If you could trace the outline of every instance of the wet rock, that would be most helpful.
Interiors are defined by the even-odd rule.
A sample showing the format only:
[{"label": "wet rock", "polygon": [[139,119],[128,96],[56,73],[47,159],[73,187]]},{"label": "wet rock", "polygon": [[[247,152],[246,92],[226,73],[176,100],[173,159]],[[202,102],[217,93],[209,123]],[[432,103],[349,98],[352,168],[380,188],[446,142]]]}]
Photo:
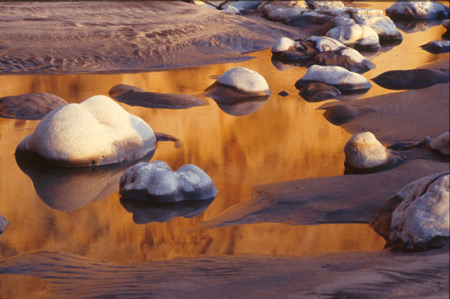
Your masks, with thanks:
[{"label": "wet rock", "polygon": [[375,230],[387,239],[388,235],[388,246],[401,250],[410,251],[419,251],[436,248],[448,245],[449,239],[449,173],[445,172],[424,177],[418,180],[412,182],[404,187],[379,210],[371,224]]},{"label": "wet rock", "polygon": [[450,152],[449,145],[449,132],[445,132],[440,135],[433,139],[434,138],[426,137],[425,140],[425,146],[431,150],[443,155],[448,156],[449,156]]},{"label": "wet rock", "polygon": [[9,223],[9,222],[6,218],[1,215],[0,216],[0,235],[2,234]]},{"label": "wet rock", "polygon": [[369,51],[377,51],[380,47],[379,38],[377,33],[370,27],[366,25],[352,24],[348,24],[350,25],[339,26],[332,29],[326,33],[326,36],[330,37],[339,41],[345,45],[351,47],[357,47],[364,50]]},{"label": "wet rock", "polygon": [[23,157],[31,157],[43,160],[49,163],[64,166],[90,166],[111,164],[140,159],[154,150],[157,141],[154,132],[142,119],[129,113],[109,97],[98,95],[87,99],[79,104],[69,104],[54,110],[45,116],[38,125],[33,133],[24,139],[18,146],[15,155]]},{"label": "wet rock", "polygon": [[449,7],[440,3],[432,1],[398,1],[394,4],[386,9],[386,14],[390,17],[394,19],[407,19],[422,20],[443,19],[449,17]]},{"label": "wet rock", "polygon": [[347,142],[344,148],[345,158],[344,164],[346,169],[345,174],[359,173],[371,173],[384,170],[389,169],[399,164],[404,161],[406,157],[399,153],[384,147],[371,132],[364,132],[353,135]]},{"label": "wet rock", "polygon": [[210,206],[214,199],[202,200],[189,200],[178,202],[159,203],[149,202],[143,202],[129,201],[122,199],[120,199],[122,206],[129,212],[133,213],[133,221],[138,224],[144,224],[154,222],[167,222],[177,217],[192,218],[201,214]]},{"label": "wet rock", "polygon": [[383,73],[372,79],[376,83],[381,86],[388,89],[398,90],[405,89],[421,89],[442,83],[449,83],[449,69],[413,69],[411,70],[398,70],[388,71]]},{"label": "wet rock", "polygon": [[332,86],[323,83],[317,82],[311,82],[313,83],[309,83],[302,88],[300,92],[300,96],[302,96],[306,101],[311,102],[317,102],[329,99],[337,98],[336,97],[341,94],[341,92],[336,88]]},{"label": "wet rock", "polygon": [[450,41],[448,40],[442,40],[438,41],[432,41],[428,43],[421,46],[423,49],[431,53],[435,54],[442,53],[446,53],[450,52]]},{"label": "wet rock", "polygon": [[155,161],[149,164],[142,162],[130,167],[122,176],[120,180],[120,188],[119,192],[124,200],[163,202],[177,202],[187,200],[209,200],[215,197],[218,192],[212,180],[205,172],[195,165],[189,164],[184,165],[175,172],[163,161]]},{"label": "wet rock", "polygon": [[208,105],[208,102],[204,99],[195,96],[180,94],[145,92],[145,90],[133,86],[122,84],[120,84],[113,87],[109,92],[110,96],[120,102],[133,106],[137,106],[149,108],[179,109],[184,109],[192,107]]},{"label": "wet rock", "polygon": [[33,120],[37,120],[41,119],[50,112],[55,109],[64,105],[68,104],[65,100],[55,95],[46,93],[29,93],[27,94],[9,96],[0,98],[0,117],[14,119]]},{"label": "wet rock", "polygon": [[375,66],[371,61],[367,59],[357,51],[351,48],[342,48],[337,50],[328,52],[321,53],[317,54],[314,58],[314,62],[320,65],[329,66],[340,66],[352,72],[361,73],[367,72],[375,67]]},{"label": "wet rock", "polygon": [[377,109],[366,107],[358,107],[343,105],[336,105],[327,108],[324,114],[325,118],[333,124],[338,126],[348,122],[357,117],[368,113],[375,112]]},{"label": "wet rock", "polygon": [[397,44],[401,42],[403,38],[401,33],[397,29],[395,24],[389,17],[385,16],[381,10],[371,9],[351,9],[350,12],[352,17],[358,24],[362,25],[366,25],[372,28],[378,35],[379,39],[381,43],[393,44]]},{"label": "wet rock", "polygon": [[442,22],[442,26],[448,30],[450,30],[450,20],[443,20]]},{"label": "wet rock", "polygon": [[287,37],[281,37],[273,46],[271,50],[274,55],[284,52],[294,50],[295,45],[295,41]]},{"label": "wet rock", "polygon": [[221,85],[233,88],[237,90],[250,96],[265,96],[270,94],[270,89],[266,81],[263,76],[256,72],[252,70],[245,68],[241,67],[237,67],[227,71],[218,78],[216,82]]},{"label": "wet rock", "polygon": [[309,67],[305,75],[295,83],[296,88],[300,89],[307,84],[313,82],[319,82],[327,84],[333,86],[337,88],[342,92],[351,92],[369,89],[371,86],[370,82],[364,77],[362,75],[349,71],[342,67],[336,66],[325,66],[313,65]]},{"label": "wet rock", "polygon": [[285,91],[282,91],[278,93],[280,96],[285,97],[289,95],[289,93]]}]

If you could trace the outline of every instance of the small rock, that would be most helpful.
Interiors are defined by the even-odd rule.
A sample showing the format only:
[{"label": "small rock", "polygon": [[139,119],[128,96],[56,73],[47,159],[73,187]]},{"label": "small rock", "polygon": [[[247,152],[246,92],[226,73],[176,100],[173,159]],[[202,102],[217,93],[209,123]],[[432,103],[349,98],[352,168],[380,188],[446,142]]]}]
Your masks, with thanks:
[{"label": "small rock", "polygon": [[344,148],[346,173],[370,173],[391,168],[397,165],[405,160],[405,156],[392,150],[385,148],[376,138],[371,132],[362,132],[354,135],[349,139]]},{"label": "small rock", "polygon": [[303,12],[309,11],[309,7],[306,2],[302,1],[274,1],[276,2],[269,1],[265,1],[260,5],[258,6],[258,10],[262,11],[266,17],[266,18],[270,20],[275,21],[287,22],[294,18],[301,16]]},{"label": "small rock", "polygon": [[154,202],[177,202],[187,200],[208,200],[214,198],[218,192],[212,180],[205,172],[195,165],[187,164],[183,166],[174,173],[164,161],[155,161],[149,164],[141,162],[127,169],[120,179],[120,194],[124,200],[132,200],[143,201],[148,200]]},{"label": "small rock", "polygon": [[449,82],[449,69],[413,69],[411,70],[398,70],[388,71],[383,73],[372,79],[374,82],[382,87],[389,89],[397,90],[408,89],[421,89],[429,87],[438,84],[445,83]]},{"label": "small rock", "polygon": [[446,156],[449,156],[450,152],[449,145],[449,132],[445,132],[433,139],[429,137],[425,138],[425,143],[427,147],[431,150],[439,153]]},{"label": "small rock", "polygon": [[446,53],[450,52],[450,41],[448,40],[442,40],[438,41],[432,41],[428,43],[421,46],[423,49],[431,53],[436,54],[442,53]]},{"label": "small rock", "polygon": [[364,77],[362,75],[349,71],[342,67],[336,66],[325,66],[313,65],[309,67],[305,75],[295,83],[296,88],[300,89],[307,84],[313,82],[319,82],[331,85],[337,88],[342,92],[348,92],[364,90],[369,89],[371,86],[370,82]]},{"label": "small rock", "polygon": [[405,19],[422,20],[443,19],[449,17],[449,7],[440,3],[432,1],[398,1],[394,4],[386,9],[386,14],[390,17],[394,19]]},{"label": "small rock", "polygon": [[282,91],[278,93],[280,96],[285,97],[289,95],[289,93],[285,91]]},{"label": "small rock", "polygon": [[403,199],[393,211],[390,226],[389,242],[394,248],[409,251],[420,251],[445,246],[449,240],[449,173],[446,172],[425,177],[415,181],[404,187],[395,197]]},{"label": "small rock", "polygon": [[9,223],[9,222],[6,218],[1,215],[0,216],[0,235],[2,234]]},{"label": "small rock", "polygon": [[317,82],[313,82],[307,84],[301,89],[300,94],[306,101],[311,102],[317,102],[329,99],[333,99],[342,93],[338,89],[332,86],[323,83]]},{"label": "small rock", "polygon": [[266,81],[263,76],[256,72],[252,70],[245,68],[241,67],[237,67],[227,71],[223,74],[217,79],[217,83],[221,84],[225,86],[234,88],[243,93],[254,96],[263,96],[270,95],[270,89]]}]

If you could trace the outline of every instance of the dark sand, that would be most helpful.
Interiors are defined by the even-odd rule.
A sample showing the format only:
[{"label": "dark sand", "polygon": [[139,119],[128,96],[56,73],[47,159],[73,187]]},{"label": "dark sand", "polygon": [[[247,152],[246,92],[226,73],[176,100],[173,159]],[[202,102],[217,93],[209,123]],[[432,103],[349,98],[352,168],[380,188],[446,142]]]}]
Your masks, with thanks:
[{"label": "dark sand", "polygon": [[[387,251],[336,253],[306,257],[243,256],[186,258],[156,262],[132,262],[120,264],[100,261],[59,253],[43,252],[16,257],[0,262],[1,296],[10,297],[89,297],[114,295],[120,297],[195,298],[449,298],[449,260],[448,247],[440,250],[406,254]],[[116,2],[109,3],[100,10],[97,3],[85,3],[82,10],[66,9],[77,4],[58,2],[24,4],[0,3],[0,73],[47,72],[93,72],[138,71],[191,66],[243,59],[242,53],[270,47],[279,36],[299,37],[308,35],[308,30],[293,29],[276,23],[227,14],[184,3],[127,2],[127,8]],[[406,184],[418,178],[448,169],[448,164],[426,150],[420,148],[404,152],[409,159],[397,168],[375,174],[327,177],[277,183],[255,187],[251,199],[226,211],[216,219],[201,224],[205,226],[221,226],[260,222],[280,222],[294,225],[303,224],[370,222],[377,209]],[[383,144],[417,141],[426,136],[434,137],[449,130],[449,84],[440,84],[423,90],[408,91],[356,101],[327,103],[324,108],[336,105],[354,106],[353,111],[369,111],[341,125],[351,133],[372,131]],[[24,18],[28,13],[42,17]],[[100,13],[103,17],[91,21]]]}]

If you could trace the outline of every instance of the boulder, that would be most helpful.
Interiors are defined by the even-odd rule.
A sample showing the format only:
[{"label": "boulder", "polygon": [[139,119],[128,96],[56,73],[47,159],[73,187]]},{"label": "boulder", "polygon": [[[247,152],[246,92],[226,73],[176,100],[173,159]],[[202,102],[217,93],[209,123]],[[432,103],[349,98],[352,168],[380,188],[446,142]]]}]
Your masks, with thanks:
[{"label": "boulder", "polygon": [[0,117],[14,119],[33,120],[37,120],[41,119],[51,111],[57,108],[68,104],[65,100],[56,95],[45,93],[30,93],[26,94],[10,96],[0,98]]},{"label": "boulder", "polygon": [[295,83],[296,88],[300,89],[307,84],[313,82],[319,82],[327,84],[333,86],[337,88],[342,92],[352,92],[357,91],[366,90],[371,88],[371,84],[366,78],[359,74],[349,71],[342,67],[336,66],[327,66],[311,65],[308,69],[305,75]]},{"label": "boulder", "polygon": [[396,197],[402,199],[391,215],[389,239],[390,245],[396,249],[411,251],[420,251],[444,246],[448,244],[449,238],[449,173],[447,172],[425,177],[410,183],[397,193]]},{"label": "boulder", "polygon": [[423,49],[431,53],[436,54],[442,53],[446,53],[450,52],[450,41],[448,40],[441,40],[437,41],[432,41],[428,43],[421,46]]},{"label": "boulder", "polygon": [[6,218],[1,215],[0,216],[0,235],[1,235],[9,223],[9,222]]},{"label": "boulder", "polygon": [[425,140],[425,145],[431,150],[445,156],[449,156],[450,152],[449,145],[449,132],[445,132],[440,135],[433,139],[434,138],[426,137]]},{"label": "boulder", "polygon": [[329,66],[340,66],[352,72],[361,73],[367,72],[375,67],[375,66],[371,61],[367,59],[356,50],[349,48],[341,48],[334,51],[325,52],[317,54],[314,58],[314,62],[320,65]]},{"label": "boulder", "polygon": [[270,95],[270,89],[264,77],[258,73],[252,70],[245,68],[241,67],[237,67],[227,71],[218,78],[216,82],[217,83],[227,87],[235,89],[240,92],[247,95],[252,96],[265,96]]},{"label": "boulder", "polygon": [[449,16],[449,7],[440,3],[432,1],[398,1],[386,9],[386,14],[390,17],[394,19],[404,19],[421,20],[444,19]]},{"label": "boulder", "polygon": [[334,51],[341,48],[345,48],[346,46],[342,43],[339,41],[329,37],[325,36],[312,36],[306,39],[305,38],[305,42],[313,42],[315,48],[319,53],[324,52],[330,51]]},{"label": "boulder", "polygon": [[450,74],[448,69],[412,69],[410,70],[398,70],[388,71],[383,73],[372,79],[374,82],[382,87],[389,89],[397,90],[408,89],[421,89],[429,87],[438,84],[444,83],[448,83]]},{"label": "boulder", "polygon": [[405,156],[393,150],[385,148],[376,138],[372,132],[364,132],[353,135],[347,142],[344,147],[345,159],[344,163],[347,174],[354,173],[371,173],[392,168],[405,160]]},{"label": "boulder", "polygon": [[258,10],[263,12],[267,19],[275,21],[287,22],[294,18],[301,16],[303,12],[310,11],[308,4],[304,1],[265,1],[260,5],[258,6]]},{"label": "boulder", "polygon": [[374,51],[379,50],[380,46],[378,34],[370,27],[366,25],[352,24],[348,24],[350,25],[339,26],[332,29],[326,33],[326,37],[327,36],[339,41],[345,45],[351,47],[359,47],[360,49]]},{"label": "boulder", "polygon": [[389,17],[385,16],[381,10],[371,9],[359,9],[351,9],[350,12],[352,17],[358,24],[362,25],[366,25],[372,28],[378,35],[380,42],[385,43],[392,43],[396,44],[402,41],[403,38],[401,33],[397,29],[395,24]]},{"label": "boulder", "polygon": [[88,166],[112,164],[141,159],[154,150],[157,140],[153,131],[142,119],[129,113],[113,100],[106,96],[98,95],[89,98],[79,104],[69,104],[56,109],[45,116],[37,126],[33,134],[26,137],[18,146],[16,150],[16,156],[23,157],[37,158],[52,164],[63,166]]},{"label": "boulder", "polygon": [[287,51],[293,50],[295,46],[295,41],[287,37],[281,37],[273,46],[271,50],[273,54],[279,53]]},{"label": "boulder", "polygon": [[124,200],[159,202],[177,202],[187,200],[209,200],[215,197],[218,192],[216,187],[211,179],[205,172],[195,165],[189,164],[184,165],[175,172],[163,161],[155,161],[149,164],[141,162],[127,169],[120,179],[120,194]]}]

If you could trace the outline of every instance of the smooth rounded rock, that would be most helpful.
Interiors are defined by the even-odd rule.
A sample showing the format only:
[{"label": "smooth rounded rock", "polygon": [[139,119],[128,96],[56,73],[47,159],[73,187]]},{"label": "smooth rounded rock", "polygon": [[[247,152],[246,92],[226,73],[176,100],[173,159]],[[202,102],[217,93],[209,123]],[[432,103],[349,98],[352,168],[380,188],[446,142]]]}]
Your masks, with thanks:
[{"label": "smooth rounded rock", "polygon": [[441,40],[437,41],[432,41],[428,43],[421,46],[423,49],[431,53],[436,54],[442,53],[446,53],[450,52],[450,41],[448,40]]},{"label": "smooth rounded rock", "polygon": [[400,31],[398,31],[395,24],[389,17],[385,16],[381,10],[371,9],[363,9],[359,8],[350,10],[353,18],[358,24],[362,25],[366,25],[372,28],[378,35],[380,42],[389,43],[394,43],[396,44],[402,41],[403,37]]},{"label": "smooth rounded rock", "polygon": [[367,59],[363,56],[357,51],[351,48],[342,48],[335,51],[331,51],[317,54],[314,58],[314,60],[317,64],[327,66],[339,66],[343,67],[351,72],[362,73],[366,72],[374,68],[375,66],[371,61]]},{"label": "smooth rounded rock", "polygon": [[108,97],[100,95],[91,97],[79,104],[69,104],[54,110],[45,116],[38,125],[33,133],[24,139],[18,146],[15,154],[22,157],[30,157],[42,159],[52,164],[63,166],[88,166],[112,164],[140,159],[155,149],[157,140],[153,131],[142,119],[127,112],[118,104]]},{"label": "smooth rounded rock", "polygon": [[385,88],[390,89],[396,90],[409,89],[413,89],[413,90],[426,88],[434,85],[444,83],[448,83],[450,79],[450,74],[448,69],[413,69],[409,70],[394,70],[385,72],[372,79],[375,83]]},{"label": "smooth rounded rock", "polygon": [[295,41],[289,38],[285,37],[281,37],[273,46],[271,50],[272,50],[272,53],[277,53],[291,50],[295,45]]},{"label": "smooth rounded rock", "polygon": [[431,150],[446,156],[450,156],[449,141],[450,137],[449,136],[449,132],[445,132],[433,139],[428,137],[425,140],[426,146]]},{"label": "smooth rounded rock", "polygon": [[404,187],[396,196],[403,199],[392,214],[389,239],[394,248],[410,251],[420,251],[445,246],[449,241],[449,172],[433,175],[422,178],[411,183]]},{"label": "smooth rounded rock", "polygon": [[245,68],[241,67],[237,67],[227,71],[223,74],[217,79],[217,83],[230,87],[237,89],[237,90],[252,96],[264,96],[270,94],[270,89],[268,84],[264,77],[258,73],[252,70]]},{"label": "smooth rounded rock", "polygon": [[120,179],[120,194],[124,200],[159,202],[177,202],[187,200],[206,200],[214,198],[218,192],[212,180],[205,172],[195,165],[189,164],[183,166],[174,173],[164,161],[155,161],[149,164],[141,162],[127,169]]},{"label": "smooth rounded rock", "polygon": [[342,67],[336,66],[325,66],[313,65],[309,67],[305,75],[301,79],[297,81],[295,85],[297,89],[300,89],[308,83],[313,82],[319,82],[334,86],[343,92],[348,92],[364,90],[369,89],[371,86],[370,82],[364,77],[362,75],[349,71]]},{"label": "smooth rounded rock", "polygon": [[334,28],[327,32],[326,36],[330,37],[339,41],[345,45],[359,47],[365,50],[379,50],[380,46],[378,34],[370,27],[366,25],[350,24],[351,25],[339,26]]},{"label": "smooth rounded rock", "polygon": [[449,7],[440,3],[432,1],[398,1],[386,9],[386,14],[390,17],[396,19],[428,20],[435,19],[443,19],[449,17]]},{"label": "smooth rounded rock", "polygon": [[339,41],[329,37],[325,36],[312,36],[304,40],[306,41],[310,41],[315,43],[315,48],[320,52],[332,51],[336,50],[340,48],[345,48],[345,45]]},{"label": "smooth rounded rock", "polygon": [[353,135],[347,142],[344,148],[346,173],[369,173],[374,172],[392,167],[405,160],[405,156],[392,150],[385,148],[376,138],[372,132],[364,132]]}]

